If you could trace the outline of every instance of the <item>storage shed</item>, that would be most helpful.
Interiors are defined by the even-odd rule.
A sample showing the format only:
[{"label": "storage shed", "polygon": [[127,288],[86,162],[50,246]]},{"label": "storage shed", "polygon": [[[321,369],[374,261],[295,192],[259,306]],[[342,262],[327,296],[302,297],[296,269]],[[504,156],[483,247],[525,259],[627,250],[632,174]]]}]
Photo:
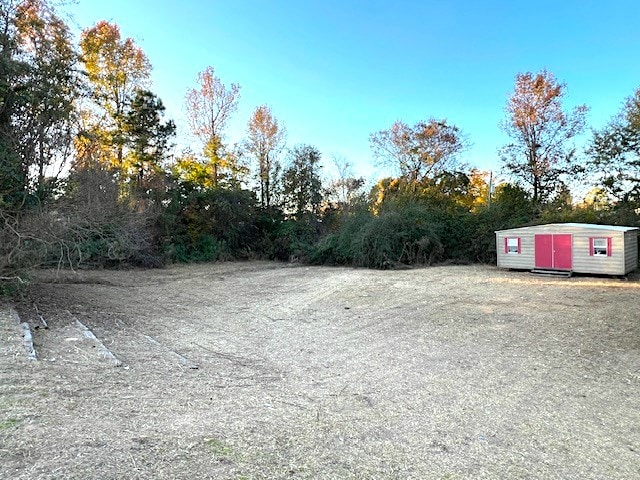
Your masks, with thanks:
[{"label": "storage shed", "polygon": [[638,227],[630,227],[573,223],[555,223],[496,231],[497,263],[498,268],[538,270],[615,275],[625,275],[638,267]]}]

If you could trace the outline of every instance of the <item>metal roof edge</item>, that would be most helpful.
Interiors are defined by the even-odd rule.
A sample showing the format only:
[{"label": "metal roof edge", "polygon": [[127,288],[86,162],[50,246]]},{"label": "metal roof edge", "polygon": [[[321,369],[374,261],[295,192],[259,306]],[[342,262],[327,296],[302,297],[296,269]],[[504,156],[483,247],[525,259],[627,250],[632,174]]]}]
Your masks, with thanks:
[{"label": "metal roof edge", "polygon": [[493,231],[496,233],[541,227],[547,227],[551,226],[556,227],[569,227],[589,229],[618,231],[623,232],[631,231],[640,229],[639,227],[624,226],[593,224],[581,223],[568,222],[564,223],[553,223],[534,225],[525,226]]}]

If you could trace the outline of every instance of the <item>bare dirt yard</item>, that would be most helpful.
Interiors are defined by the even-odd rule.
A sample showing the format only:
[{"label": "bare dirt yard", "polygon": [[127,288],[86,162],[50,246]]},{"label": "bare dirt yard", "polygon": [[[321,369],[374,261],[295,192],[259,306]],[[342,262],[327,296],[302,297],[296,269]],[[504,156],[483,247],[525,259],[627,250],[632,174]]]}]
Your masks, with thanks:
[{"label": "bare dirt yard", "polygon": [[[0,309],[0,476],[4,479],[494,479],[640,479],[640,279],[589,278],[553,279],[481,266],[453,266],[397,271],[378,271],[251,262],[174,267],[164,270],[53,272],[39,272],[32,299],[16,306],[21,318],[31,325],[38,361],[27,359],[19,332],[8,306]],[[90,339],[76,320],[90,329],[98,340]],[[107,359],[99,341],[117,357]],[[49,324],[46,330],[37,313]]]}]

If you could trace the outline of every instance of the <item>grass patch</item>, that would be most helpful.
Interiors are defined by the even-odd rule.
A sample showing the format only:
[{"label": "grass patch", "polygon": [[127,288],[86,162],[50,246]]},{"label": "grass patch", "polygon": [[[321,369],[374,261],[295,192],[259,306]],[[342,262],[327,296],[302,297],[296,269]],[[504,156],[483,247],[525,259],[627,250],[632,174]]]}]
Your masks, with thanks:
[{"label": "grass patch", "polygon": [[11,418],[4,420],[0,421],[0,431],[2,430],[6,430],[12,428],[16,426],[20,423],[20,420],[15,418]]},{"label": "grass patch", "polygon": [[233,449],[222,441],[215,438],[205,438],[204,443],[207,447],[213,454],[216,458],[222,461],[228,461],[232,460],[235,455]]}]

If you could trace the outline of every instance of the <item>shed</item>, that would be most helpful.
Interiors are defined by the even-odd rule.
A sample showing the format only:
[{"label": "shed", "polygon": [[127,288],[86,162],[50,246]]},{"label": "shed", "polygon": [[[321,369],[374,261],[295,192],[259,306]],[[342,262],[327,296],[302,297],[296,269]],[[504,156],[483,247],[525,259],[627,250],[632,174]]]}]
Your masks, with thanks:
[{"label": "shed", "polygon": [[638,267],[638,227],[633,227],[572,223],[554,223],[496,231],[497,261],[497,268],[539,270],[614,275],[625,275]]}]

